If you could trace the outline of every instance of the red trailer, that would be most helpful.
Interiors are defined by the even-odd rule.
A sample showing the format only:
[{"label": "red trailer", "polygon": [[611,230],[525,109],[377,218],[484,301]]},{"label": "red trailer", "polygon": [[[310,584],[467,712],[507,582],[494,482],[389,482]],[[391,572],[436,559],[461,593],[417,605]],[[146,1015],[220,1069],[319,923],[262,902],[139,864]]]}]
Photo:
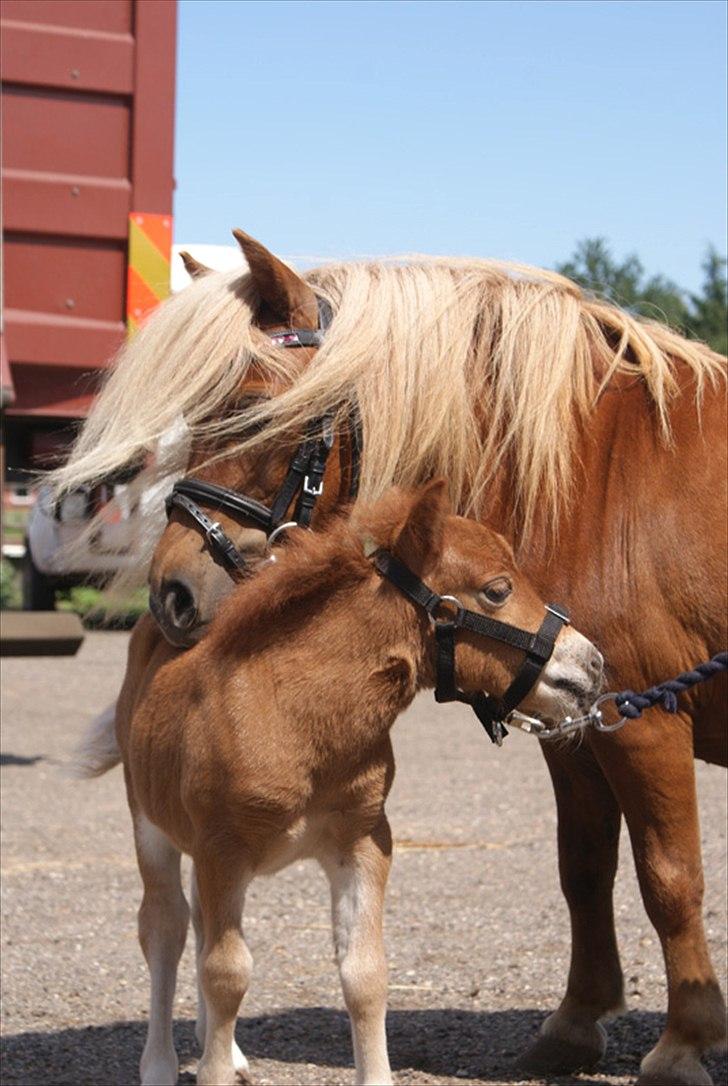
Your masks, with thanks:
[{"label": "red trailer", "polygon": [[[122,341],[130,318],[129,297],[153,297],[129,263],[131,247],[152,241],[157,269],[165,257],[164,230],[171,244],[172,223],[176,0],[2,0],[0,11],[2,38],[3,299],[1,392],[4,411],[5,506],[17,509],[35,468],[43,467],[72,439],[75,422],[86,413],[103,369]],[[164,283],[151,284],[159,297],[164,294]],[[13,542],[12,529],[4,539]]]}]

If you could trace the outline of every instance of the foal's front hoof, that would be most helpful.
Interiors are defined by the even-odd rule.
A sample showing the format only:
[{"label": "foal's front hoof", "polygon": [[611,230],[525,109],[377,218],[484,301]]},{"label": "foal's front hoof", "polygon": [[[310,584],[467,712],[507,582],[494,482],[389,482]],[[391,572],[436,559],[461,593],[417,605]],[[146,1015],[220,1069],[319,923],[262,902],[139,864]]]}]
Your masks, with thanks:
[{"label": "foal's front hoof", "polygon": [[143,1086],[176,1086],[178,1079],[178,1061],[176,1051],[172,1048],[165,1050],[156,1050],[149,1052],[145,1051],[140,1062],[140,1080]]},{"label": "foal's front hoof", "polygon": [[581,1028],[578,1037],[568,1038],[548,1032],[548,1020],[544,1025],[546,1031],[540,1034],[532,1045],[519,1059],[516,1064],[517,1069],[525,1074],[541,1077],[553,1074],[563,1074],[591,1070],[602,1058],[606,1050],[606,1033],[599,1023],[593,1024],[588,1031]]}]

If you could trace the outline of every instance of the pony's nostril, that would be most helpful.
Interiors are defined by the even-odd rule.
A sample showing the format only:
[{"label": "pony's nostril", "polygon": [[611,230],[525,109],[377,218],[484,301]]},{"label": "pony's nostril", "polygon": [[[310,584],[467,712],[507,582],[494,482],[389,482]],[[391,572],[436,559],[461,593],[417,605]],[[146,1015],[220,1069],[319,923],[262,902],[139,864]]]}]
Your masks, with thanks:
[{"label": "pony's nostril", "polygon": [[197,615],[197,610],[193,596],[189,589],[184,583],[175,580],[163,583],[161,593],[163,608],[168,621],[179,630],[189,629],[195,622]]}]

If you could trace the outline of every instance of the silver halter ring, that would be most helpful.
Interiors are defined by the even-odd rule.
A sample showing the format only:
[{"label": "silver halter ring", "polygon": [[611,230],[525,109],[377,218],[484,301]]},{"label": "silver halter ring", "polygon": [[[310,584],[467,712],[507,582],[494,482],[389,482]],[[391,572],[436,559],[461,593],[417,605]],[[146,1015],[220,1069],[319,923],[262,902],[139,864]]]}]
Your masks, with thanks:
[{"label": "silver halter ring", "polygon": [[432,611],[428,611],[429,618],[432,625],[436,625],[438,621],[447,621],[447,615],[444,616],[434,613],[438,611],[443,603],[448,603],[453,605],[455,609],[455,616],[456,620],[465,610],[460,600],[456,597],[452,595],[444,595],[439,597],[438,601]]},{"label": "silver halter ring", "polygon": [[291,522],[286,522],[276,527],[268,536],[266,549],[270,551],[274,543],[278,537],[280,535],[291,528],[295,528],[299,526],[296,521],[289,521]]}]

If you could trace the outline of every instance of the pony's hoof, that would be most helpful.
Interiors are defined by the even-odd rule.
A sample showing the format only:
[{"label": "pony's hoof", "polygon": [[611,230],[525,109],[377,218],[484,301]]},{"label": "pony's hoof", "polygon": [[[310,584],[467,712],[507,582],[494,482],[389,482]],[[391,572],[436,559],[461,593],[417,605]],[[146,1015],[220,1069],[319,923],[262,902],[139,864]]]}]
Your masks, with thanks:
[{"label": "pony's hoof", "polygon": [[684,1046],[677,1046],[664,1039],[642,1060],[640,1076],[637,1081],[637,1086],[713,1086],[713,1080],[693,1051]]},{"label": "pony's hoof", "polygon": [[653,1068],[642,1072],[637,1081],[637,1086],[713,1086],[713,1080],[700,1062],[696,1059],[682,1061],[668,1069]]},{"label": "pony's hoof", "polygon": [[593,1036],[576,1040],[569,1040],[555,1035],[541,1034],[532,1045],[517,1061],[516,1068],[525,1074],[542,1077],[553,1074],[565,1074],[591,1070],[602,1058],[606,1050],[606,1033],[597,1022],[594,1026]]},{"label": "pony's hoof", "polygon": [[681,1072],[667,1071],[647,1072],[640,1075],[637,1081],[637,1086],[714,1086],[713,1080],[702,1065],[697,1062],[694,1070],[685,1074]]}]

